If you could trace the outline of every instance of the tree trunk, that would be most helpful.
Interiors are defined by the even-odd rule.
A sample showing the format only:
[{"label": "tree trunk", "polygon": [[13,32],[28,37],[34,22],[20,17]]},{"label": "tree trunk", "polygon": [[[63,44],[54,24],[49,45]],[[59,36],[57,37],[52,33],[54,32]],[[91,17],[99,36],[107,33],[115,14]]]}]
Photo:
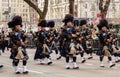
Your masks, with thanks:
[{"label": "tree trunk", "polygon": [[[33,8],[38,14],[40,18],[39,21],[41,19],[45,19],[48,9],[48,0],[45,0],[43,11],[41,11],[39,7],[37,7],[39,6],[35,4],[30,0],[24,0],[27,4]],[[37,2],[38,0],[35,1]]]},{"label": "tree trunk", "polygon": [[106,0],[105,5],[103,7],[104,0],[100,0],[99,5],[99,9],[102,15],[102,18],[106,18],[107,13],[111,0]]},{"label": "tree trunk", "polygon": [[69,0],[69,13],[73,15],[74,15],[74,1],[76,0]]},{"label": "tree trunk", "polygon": [[48,0],[45,0],[44,7],[42,14],[42,15],[41,19],[45,19],[46,15],[47,15],[48,7]]}]

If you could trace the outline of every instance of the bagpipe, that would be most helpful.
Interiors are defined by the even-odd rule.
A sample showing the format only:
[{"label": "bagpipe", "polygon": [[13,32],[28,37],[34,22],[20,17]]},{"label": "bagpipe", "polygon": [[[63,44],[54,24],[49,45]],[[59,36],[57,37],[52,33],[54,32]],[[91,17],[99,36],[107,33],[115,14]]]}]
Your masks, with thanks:
[{"label": "bagpipe", "polygon": [[87,49],[92,48],[92,39],[88,39],[84,42],[86,42],[86,48],[89,48]]},{"label": "bagpipe", "polygon": [[[10,36],[12,45],[12,48],[16,50],[17,49],[20,47],[26,47],[25,43],[24,42],[29,40],[26,39],[27,37],[24,33],[23,31],[20,31],[18,32],[11,33],[13,34]],[[22,45],[22,41],[24,44],[25,45]]]},{"label": "bagpipe", "polygon": [[42,51],[43,54],[47,54],[48,56],[48,54],[52,53],[52,52],[48,46],[47,44],[43,44]]},{"label": "bagpipe", "polygon": [[38,32],[37,39],[38,43],[37,41],[37,46],[43,47],[42,48],[42,54],[46,54],[47,55],[51,53],[51,51],[48,45],[50,41],[47,37],[49,35],[45,32],[43,31],[39,31],[41,32]]}]

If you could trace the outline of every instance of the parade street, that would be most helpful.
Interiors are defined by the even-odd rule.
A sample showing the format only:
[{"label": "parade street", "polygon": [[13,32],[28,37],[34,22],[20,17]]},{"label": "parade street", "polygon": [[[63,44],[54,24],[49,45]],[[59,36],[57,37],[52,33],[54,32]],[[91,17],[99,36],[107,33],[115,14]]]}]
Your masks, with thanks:
[{"label": "parade street", "polygon": [[79,69],[78,70],[72,69],[72,65],[71,64],[71,69],[67,70],[66,68],[65,70],[65,59],[63,58],[59,59],[61,60],[56,60],[56,56],[53,52],[52,57],[53,64],[48,66],[48,65],[44,64],[46,65],[40,65],[40,62],[38,61],[34,61],[33,59],[35,51],[35,49],[27,49],[27,50],[29,54],[28,67],[29,74],[24,75],[23,73],[22,75],[22,63],[21,61],[19,65],[21,73],[20,75],[15,74],[13,70],[14,68],[12,66],[12,60],[9,59],[10,52],[8,51],[7,51],[3,54],[0,57],[1,58],[0,63],[4,65],[4,67],[2,68],[0,68],[0,77],[120,77],[120,72],[119,74],[120,69],[120,65],[118,62],[115,67],[111,68],[108,67],[107,59],[105,58],[107,60],[104,60],[105,68],[101,68],[99,67],[99,63],[98,56],[94,55],[94,58],[90,60],[87,60],[86,63],[83,64],[79,61],[81,61],[81,59],[78,54],[78,56],[77,63],[79,67]]}]

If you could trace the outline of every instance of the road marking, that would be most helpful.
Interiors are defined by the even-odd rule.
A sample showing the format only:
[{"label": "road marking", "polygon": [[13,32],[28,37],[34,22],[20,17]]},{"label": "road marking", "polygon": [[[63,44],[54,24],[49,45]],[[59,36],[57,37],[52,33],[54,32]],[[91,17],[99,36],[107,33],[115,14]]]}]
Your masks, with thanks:
[{"label": "road marking", "polygon": [[[41,74],[43,74],[45,73],[37,71],[31,70],[27,70],[30,72]],[[19,68],[20,70],[24,68]]]},{"label": "road marking", "polygon": [[92,66],[94,64],[89,63],[85,63],[85,65],[89,65]]},{"label": "road marking", "polygon": [[[42,72],[31,70],[28,69],[29,72],[40,74],[44,74],[44,72]],[[11,68],[13,68],[9,65],[4,65],[10,67]],[[21,70],[24,68],[19,68]]]}]

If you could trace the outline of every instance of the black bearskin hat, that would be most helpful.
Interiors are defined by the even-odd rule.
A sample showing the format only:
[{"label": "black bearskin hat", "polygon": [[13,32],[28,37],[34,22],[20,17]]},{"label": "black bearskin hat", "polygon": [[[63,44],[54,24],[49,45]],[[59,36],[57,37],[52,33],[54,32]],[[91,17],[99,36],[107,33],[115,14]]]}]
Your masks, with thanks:
[{"label": "black bearskin hat", "polygon": [[111,29],[113,28],[113,24],[111,23],[107,26]]},{"label": "black bearskin hat", "polygon": [[98,24],[98,29],[101,30],[103,26],[104,27],[108,28],[108,21],[105,19],[101,19],[99,25]]},{"label": "black bearskin hat", "polygon": [[16,16],[14,17],[13,17],[12,21],[8,22],[8,27],[11,28],[15,27],[17,25],[21,25],[22,28],[22,20],[21,16]]},{"label": "black bearskin hat", "polygon": [[79,20],[75,20],[73,21],[74,25],[75,26],[79,26]]},{"label": "black bearskin hat", "polygon": [[80,26],[87,24],[87,21],[85,20],[81,20],[80,22]]},{"label": "black bearskin hat", "polygon": [[51,20],[51,21],[48,22],[47,27],[54,27],[55,23],[55,22]]},{"label": "black bearskin hat", "polygon": [[47,21],[45,20],[41,20],[38,24],[38,26],[45,27],[47,26]]},{"label": "black bearskin hat", "polygon": [[73,21],[74,18],[72,14],[66,14],[62,22],[66,23],[70,21],[70,22],[74,22]]}]

